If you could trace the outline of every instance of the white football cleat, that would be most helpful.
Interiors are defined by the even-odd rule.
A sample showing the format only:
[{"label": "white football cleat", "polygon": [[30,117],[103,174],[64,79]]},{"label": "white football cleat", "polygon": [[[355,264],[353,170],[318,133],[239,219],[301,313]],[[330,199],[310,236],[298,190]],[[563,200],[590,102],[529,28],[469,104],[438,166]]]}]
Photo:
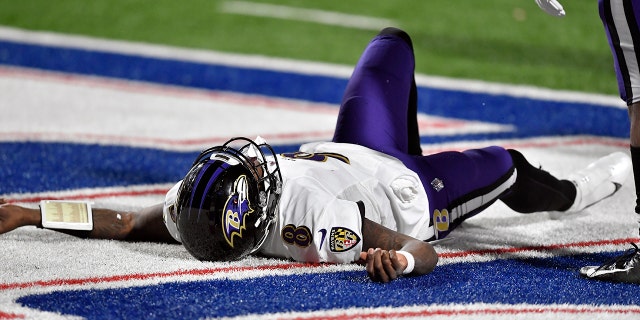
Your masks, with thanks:
[{"label": "white football cleat", "polygon": [[612,195],[619,190],[622,185],[631,174],[632,170],[632,165],[630,157],[626,154],[622,152],[615,152],[597,160],[586,167],[570,175],[565,179],[573,182],[576,187],[576,197],[573,204],[566,212],[576,212],[584,209]]}]

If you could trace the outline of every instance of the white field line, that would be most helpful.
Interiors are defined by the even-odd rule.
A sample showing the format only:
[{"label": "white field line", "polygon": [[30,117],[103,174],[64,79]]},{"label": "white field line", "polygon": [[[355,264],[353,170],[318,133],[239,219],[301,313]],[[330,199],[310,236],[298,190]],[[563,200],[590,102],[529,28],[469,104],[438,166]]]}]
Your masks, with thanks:
[{"label": "white field line", "polygon": [[[326,63],[276,58],[254,55],[245,55],[195,49],[188,49],[156,44],[151,44],[117,40],[100,39],[83,36],[62,34],[50,32],[32,31],[9,27],[0,26],[0,40],[10,41],[38,45],[71,48],[150,57],[162,59],[170,59],[193,62],[231,66],[247,68],[342,78],[350,77],[353,67]],[[570,91],[564,91],[530,86],[505,84],[466,79],[456,79],[418,74],[415,79],[419,86],[468,92],[476,92],[553,101],[587,103],[609,107],[626,108],[625,104],[616,96]]]},{"label": "white field line", "polygon": [[220,11],[224,13],[264,17],[292,20],[344,27],[376,31],[388,26],[394,26],[397,24],[393,20],[366,16],[347,14],[336,12],[322,10],[298,8],[287,6],[241,1],[223,1],[220,6]]}]

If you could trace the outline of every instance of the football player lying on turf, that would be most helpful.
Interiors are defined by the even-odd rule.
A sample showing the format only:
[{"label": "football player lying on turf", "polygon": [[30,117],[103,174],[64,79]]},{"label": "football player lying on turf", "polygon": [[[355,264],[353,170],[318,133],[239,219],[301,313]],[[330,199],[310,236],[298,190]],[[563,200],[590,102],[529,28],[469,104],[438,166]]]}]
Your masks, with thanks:
[{"label": "football player lying on turf", "polygon": [[[305,144],[295,153],[277,154],[263,141],[238,138],[204,151],[196,160],[184,178],[167,193],[164,203],[133,213],[94,209],[92,231],[58,230],[66,233],[91,238],[139,241],[181,242],[194,257],[208,261],[227,261],[240,259],[250,254],[292,259],[305,262],[365,263],[368,275],[373,281],[388,282],[404,274],[421,275],[432,272],[439,258],[429,241],[443,238],[464,220],[480,212],[499,199],[517,212],[528,213],[542,211],[578,211],[616,192],[630,172],[630,160],[624,153],[614,153],[562,180],[528,163],[521,153],[495,146],[458,152],[453,151],[422,155],[417,122],[417,94],[414,76],[414,60],[412,42],[406,32],[393,28],[385,28],[369,43],[349,80],[340,109],[332,142]],[[0,234],[21,226],[42,224],[39,210],[5,204],[0,207]]]}]

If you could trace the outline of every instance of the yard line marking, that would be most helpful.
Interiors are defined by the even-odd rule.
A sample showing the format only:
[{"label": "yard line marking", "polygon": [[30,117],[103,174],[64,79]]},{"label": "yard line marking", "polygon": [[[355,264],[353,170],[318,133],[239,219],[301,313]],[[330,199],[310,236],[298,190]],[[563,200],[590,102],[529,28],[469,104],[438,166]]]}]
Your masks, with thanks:
[{"label": "yard line marking", "polygon": [[220,11],[225,13],[274,18],[307,22],[311,22],[328,25],[376,31],[388,26],[396,25],[395,21],[388,19],[341,13],[323,10],[297,8],[288,6],[258,3],[243,1],[224,1],[220,7]]}]

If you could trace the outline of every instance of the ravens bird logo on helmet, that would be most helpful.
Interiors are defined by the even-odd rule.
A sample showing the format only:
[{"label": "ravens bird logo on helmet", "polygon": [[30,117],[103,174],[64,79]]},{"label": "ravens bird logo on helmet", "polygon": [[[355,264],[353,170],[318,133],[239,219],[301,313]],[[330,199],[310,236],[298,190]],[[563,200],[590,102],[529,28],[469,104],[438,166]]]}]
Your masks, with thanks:
[{"label": "ravens bird logo on helmet", "polygon": [[235,181],[235,188],[236,192],[229,197],[225,206],[223,219],[224,223],[222,225],[225,238],[230,246],[234,248],[234,236],[242,238],[242,232],[246,229],[245,224],[247,216],[253,212],[253,210],[247,196],[248,189],[246,176],[242,175]]}]

